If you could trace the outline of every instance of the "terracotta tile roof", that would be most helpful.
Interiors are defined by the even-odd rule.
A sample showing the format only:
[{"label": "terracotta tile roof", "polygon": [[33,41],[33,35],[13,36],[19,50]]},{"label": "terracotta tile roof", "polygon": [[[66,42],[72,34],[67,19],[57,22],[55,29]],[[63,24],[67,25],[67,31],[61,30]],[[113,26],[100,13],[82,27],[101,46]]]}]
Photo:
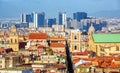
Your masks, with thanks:
[{"label": "terracotta tile roof", "polygon": [[80,61],[80,58],[75,58],[77,59],[73,59],[73,62],[74,64]]},{"label": "terracotta tile roof", "polygon": [[65,38],[63,37],[50,37],[49,40],[52,41],[57,41],[55,40],[60,41],[65,41]]},{"label": "terracotta tile roof", "polygon": [[28,39],[47,39],[47,34],[45,33],[30,33],[28,37],[30,38]]},{"label": "terracotta tile roof", "polygon": [[111,62],[110,67],[114,68],[118,66],[114,63],[112,62]]},{"label": "terracotta tile roof", "polygon": [[108,73],[120,73],[120,72],[115,71],[111,71]]},{"label": "terracotta tile roof", "polygon": [[53,66],[48,66],[45,68],[50,68],[54,69],[63,68],[67,66],[64,64],[57,64]]},{"label": "terracotta tile roof", "polygon": [[72,55],[87,55],[91,53],[88,51],[84,51],[86,52],[72,52]]},{"label": "terracotta tile roof", "polygon": [[2,53],[6,51],[2,48],[0,48],[0,53]]},{"label": "terracotta tile roof", "polygon": [[0,38],[3,38],[4,36],[5,35],[0,35]]},{"label": "terracotta tile roof", "polygon": [[50,43],[50,47],[53,48],[53,47],[55,48],[58,47],[56,48],[63,47],[64,49],[65,45],[62,43]]},{"label": "terracotta tile roof", "polygon": [[106,67],[110,64],[109,63],[103,62],[101,65],[101,67]]},{"label": "terracotta tile roof", "polygon": [[97,58],[83,58],[83,60],[89,61],[93,61]]},{"label": "terracotta tile roof", "polygon": [[45,47],[42,45],[38,45],[37,48],[40,49]]}]

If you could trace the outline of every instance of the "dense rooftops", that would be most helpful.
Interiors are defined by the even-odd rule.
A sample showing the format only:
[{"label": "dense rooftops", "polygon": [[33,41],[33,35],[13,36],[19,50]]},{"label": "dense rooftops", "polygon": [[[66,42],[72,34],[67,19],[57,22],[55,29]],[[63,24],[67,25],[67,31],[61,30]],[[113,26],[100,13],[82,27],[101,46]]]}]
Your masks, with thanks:
[{"label": "dense rooftops", "polygon": [[47,39],[47,34],[45,33],[30,33],[29,35],[29,39]]}]

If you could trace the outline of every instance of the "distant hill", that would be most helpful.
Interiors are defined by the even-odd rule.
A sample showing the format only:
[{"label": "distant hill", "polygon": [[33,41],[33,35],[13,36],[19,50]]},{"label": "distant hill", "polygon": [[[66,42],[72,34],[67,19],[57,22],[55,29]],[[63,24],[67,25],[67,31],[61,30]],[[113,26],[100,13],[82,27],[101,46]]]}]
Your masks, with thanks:
[{"label": "distant hill", "polygon": [[94,13],[89,14],[96,17],[101,17],[110,18],[115,17],[120,18],[120,10],[107,10],[105,11],[101,11]]}]

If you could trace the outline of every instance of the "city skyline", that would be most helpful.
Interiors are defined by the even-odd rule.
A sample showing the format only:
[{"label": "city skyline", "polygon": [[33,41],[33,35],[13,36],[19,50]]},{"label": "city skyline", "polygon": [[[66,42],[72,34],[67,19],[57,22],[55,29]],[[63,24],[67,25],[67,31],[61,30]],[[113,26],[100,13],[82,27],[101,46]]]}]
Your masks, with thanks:
[{"label": "city skyline", "polygon": [[19,18],[21,13],[29,13],[27,14],[34,12],[32,11],[39,12],[45,12],[46,14],[46,18],[53,18],[58,17],[58,12],[66,12],[68,18],[69,17],[73,17],[73,13],[76,12],[87,12],[88,14],[88,16],[101,16],[106,17],[106,13],[108,13],[107,17],[108,16],[109,16],[113,13],[112,17],[113,16],[118,16],[118,18],[120,14],[115,13],[115,12],[119,12],[120,8],[120,4],[119,6],[120,1],[118,0],[90,0],[91,1],[79,0],[74,1],[72,0],[51,0],[53,1],[47,0],[34,0],[36,1],[30,0],[24,0],[26,1],[22,0],[0,0],[0,18]]}]

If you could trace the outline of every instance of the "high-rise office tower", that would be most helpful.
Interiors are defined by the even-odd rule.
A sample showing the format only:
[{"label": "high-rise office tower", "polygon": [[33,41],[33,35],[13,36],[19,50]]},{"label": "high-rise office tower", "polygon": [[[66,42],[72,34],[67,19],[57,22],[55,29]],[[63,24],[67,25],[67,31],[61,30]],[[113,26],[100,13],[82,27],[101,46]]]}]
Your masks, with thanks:
[{"label": "high-rise office tower", "polygon": [[77,21],[81,21],[81,19],[86,19],[87,17],[87,13],[85,12],[75,12],[77,13],[73,13],[73,18],[77,20]]},{"label": "high-rise office tower", "polygon": [[67,23],[66,12],[59,12],[59,24],[61,25],[65,25],[65,27],[67,27]]},{"label": "high-rise office tower", "polygon": [[53,24],[56,24],[56,18],[52,18],[47,20],[48,24],[47,22],[48,26],[48,27],[52,27]]},{"label": "high-rise office tower", "polygon": [[34,29],[35,28],[37,28],[37,12],[33,12],[31,15],[32,19],[32,23],[29,24],[32,24],[32,25],[30,25],[31,27],[33,24]]},{"label": "high-rise office tower", "polygon": [[38,27],[44,27],[45,21],[45,13],[43,12],[39,13],[38,12],[37,19]]},{"label": "high-rise office tower", "polygon": [[39,13],[35,12],[33,12],[31,16],[32,16],[32,22],[34,23],[35,27],[35,28],[42,27],[44,26],[45,20],[45,13],[43,12]]},{"label": "high-rise office tower", "polygon": [[21,14],[21,21],[22,23],[26,23],[27,21],[27,23],[32,22],[32,18],[30,14]]}]

